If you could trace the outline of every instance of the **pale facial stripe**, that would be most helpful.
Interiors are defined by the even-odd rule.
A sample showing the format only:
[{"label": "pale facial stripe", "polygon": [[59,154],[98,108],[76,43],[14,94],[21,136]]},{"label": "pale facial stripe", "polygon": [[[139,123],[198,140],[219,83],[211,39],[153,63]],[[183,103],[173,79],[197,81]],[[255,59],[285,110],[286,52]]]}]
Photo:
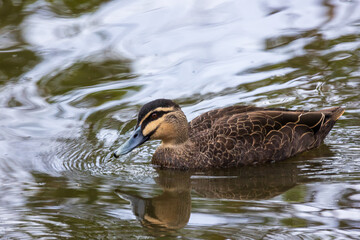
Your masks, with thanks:
[{"label": "pale facial stripe", "polygon": [[142,132],[144,136],[148,136],[152,131],[156,130],[163,120],[164,116],[162,116],[162,117],[156,120],[149,122],[142,131]]},{"label": "pale facial stripe", "polygon": [[152,113],[156,112],[161,111],[167,112],[174,111],[174,107],[159,107],[157,108],[153,110],[152,110],[145,115],[142,119],[138,125],[141,126],[145,119],[146,120]]}]

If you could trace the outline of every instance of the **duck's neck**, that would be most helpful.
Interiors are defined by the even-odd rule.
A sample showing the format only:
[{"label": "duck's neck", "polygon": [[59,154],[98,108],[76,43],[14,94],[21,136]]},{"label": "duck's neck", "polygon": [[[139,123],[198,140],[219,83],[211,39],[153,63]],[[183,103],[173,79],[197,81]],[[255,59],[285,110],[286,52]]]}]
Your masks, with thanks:
[{"label": "duck's neck", "polygon": [[163,139],[161,145],[161,147],[170,148],[176,148],[180,147],[186,143],[189,139],[189,136],[187,128],[186,130],[184,129],[185,130],[180,130],[182,131],[178,133],[176,138]]},{"label": "duck's neck", "polygon": [[188,141],[189,139],[189,124],[185,115],[182,111],[181,114],[178,115],[176,119],[171,119],[168,121],[175,121],[171,130],[167,131],[166,135],[161,138],[162,142],[161,146],[164,147],[176,147],[182,145]]},{"label": "duck's neck", "polygon": [[195,151],[195,146],[189,139],[183,143],[179,144],[171,144],[163,142],[156,150],[154,154],[152,159],[152,163],[159,166],[167,168],[179,168],[184,169],[189,168],[193,168],[193,161],[190,159],[194,159],[193,155]]},{"label": "duck's neck", "polygon": [[185,141],[168,141],[166,142],[162,141],[161,146],[160,144],[159,148],[165,148],[176,149],[183,148],[185,144],[188,140],[187,138]]}]

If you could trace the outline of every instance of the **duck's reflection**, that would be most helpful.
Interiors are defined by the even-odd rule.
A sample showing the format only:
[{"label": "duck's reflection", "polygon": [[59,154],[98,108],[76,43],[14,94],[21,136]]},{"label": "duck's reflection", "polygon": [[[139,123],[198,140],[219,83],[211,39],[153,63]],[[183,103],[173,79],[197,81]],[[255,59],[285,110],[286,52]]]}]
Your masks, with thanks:
[{"label": "duck's reflection", "polygon": [[117,189],[116,192],[120,197],[131,202],[135,216],[136,216],[143,226],[151,228],[174,229],[179,229],[185,226],[189,220],[191,209],[191,195],[190,193],[191,189],[190,178],[191,174],[186,172],[163,170],[158,170],[159,175],[155,180],[162,188],[164,192],[160,195],[152,198],[145,198]]},{"label": "duck's reflection", "polygon": [[268,199],[280,194],[295,186],[298,182],[298,169],[296,163],[289,163],[283,162],[281,163],[271,164],[253,167],[247,167],[230,170],[220,170],[204,172],[189,172],[170,170],[157,170],[159,176],[155,179],[164,191],[161,195],[151,198],[146,198],[135,195],[124,190],[117,189],[116,192],[120,197],[131,202],[134,213],[144,227],[173,230],[182,228],[188,223],[191,211],[191,190],[204,197],[211,198],[240,200],[261,199]]},{"label": "duck's reflection", "polygon": [[252,167],[248,167],[232,170],[217,172],[208,172],[199,176],[192,176],[191,185],[194,190],[203,197],[221,199],[244,200],[251,200],[268,199],[276,196],[295,186],[298,181],[298,169],[295,163],[283,163],[281,164],[274,164]]}]

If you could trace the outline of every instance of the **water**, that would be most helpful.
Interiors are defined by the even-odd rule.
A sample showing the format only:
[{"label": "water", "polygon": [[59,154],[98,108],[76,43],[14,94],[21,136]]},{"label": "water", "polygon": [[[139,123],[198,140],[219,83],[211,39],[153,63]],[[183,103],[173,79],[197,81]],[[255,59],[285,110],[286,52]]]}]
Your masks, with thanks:
[{"label": "water", "polygon": [[[184,239],[359,239],[360,234],[360,1],[320,1],[316,0],[298,1],[140,1],[40,1],[5,1],[0,1],[0,192],[0,239],[144,239],[177,237]],[[280,163],[222,171],[194,172],[160,171],[151,166],[150,159],[159,142],[151,142],[118,160],[111,158],[111,152],[130,136],[139,108],[151,99],[172,98],[182,106],[189,119],[211,109],[237,104],[298,109],[318,109],[341,105],[347,109],[321,147]]]}]

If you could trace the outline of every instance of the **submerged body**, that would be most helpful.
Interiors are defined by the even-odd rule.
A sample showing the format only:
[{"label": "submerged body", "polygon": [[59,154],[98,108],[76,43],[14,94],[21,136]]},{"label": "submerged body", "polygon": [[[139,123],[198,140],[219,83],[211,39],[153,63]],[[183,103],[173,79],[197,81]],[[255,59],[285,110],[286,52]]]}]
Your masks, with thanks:
[{"label": "submerged body", "polygon": [[168,168],[194,169],[235,167],[282,160],[294,155],[319,146],[334,125],[336,121],[343,113],[344,109],[338,107],[317,111],[294,111],[283,109],[269,109],[254,107],[235,106],[209,111],[188,122],[185,115],[179,106],[170,100],[164,99],[158,99],[143,106],[139,114],[136,130],[132,137],[113,154],[117,157],[127,153],[147,140],[156,139],[162,140],[161,144],[156,150],[152,159],[152,163],[161,167]]}]

